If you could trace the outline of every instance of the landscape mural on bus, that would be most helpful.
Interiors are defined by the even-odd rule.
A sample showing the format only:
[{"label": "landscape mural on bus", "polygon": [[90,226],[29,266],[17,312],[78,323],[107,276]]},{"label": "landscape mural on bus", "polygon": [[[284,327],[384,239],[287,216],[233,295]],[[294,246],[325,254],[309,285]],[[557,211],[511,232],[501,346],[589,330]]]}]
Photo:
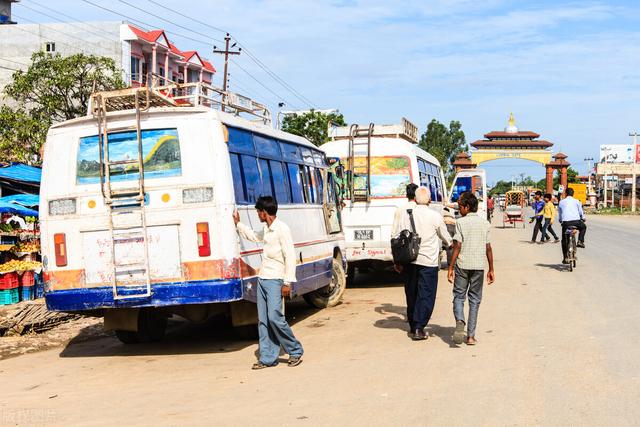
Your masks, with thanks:
[{"label": "landscape mural on bus", "polygon": [[[410,166],[408,157],[396,157],[389,156],[385,157],[371,157],[370,162],[371,197],[404,197],[406,192],[406,185],[410,183]],[[366,189],[366,157],[354,157],[354,189]]]},{"label": "landscape mural on bus", "polygon": [[[181,175],[181,161],[179,141],[177,129],[155,129],[153,130],[143,130],[141,134],[143,150],[144,179],[177,176]],[[80,138],[77,160],[77,184],[83,184],[99,183],[100,162],[98,136]],[[110,161],[135,160],[138,152],[136,131],[114,133],[109,135],[109,153]],[[139,179],[139,173],[137,165],[133,164],[112,166],[110,170],[111,182]]]}]

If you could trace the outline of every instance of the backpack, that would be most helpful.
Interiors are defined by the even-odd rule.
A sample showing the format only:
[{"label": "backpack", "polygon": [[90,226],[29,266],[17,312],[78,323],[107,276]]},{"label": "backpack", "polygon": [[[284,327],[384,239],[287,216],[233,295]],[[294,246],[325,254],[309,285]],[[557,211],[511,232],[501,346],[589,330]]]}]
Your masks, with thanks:
[{"label": "backpack", "polygon": [[417,259],[421,242],[421,237],[416,233],[414,220],[412,210],[408,208],[407,212],[409,215],[411,226],[411,230],[403,230],[395,237],[391,239],[391,247],[394,263],[402,265],[409,264]]}]

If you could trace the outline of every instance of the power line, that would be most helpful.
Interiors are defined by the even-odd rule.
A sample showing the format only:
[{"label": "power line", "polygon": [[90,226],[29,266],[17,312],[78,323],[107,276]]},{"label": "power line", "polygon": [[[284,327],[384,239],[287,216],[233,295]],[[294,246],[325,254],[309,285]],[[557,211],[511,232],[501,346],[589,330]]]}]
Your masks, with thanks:
[{"label": "power line", "polygon": [[[21,6],[48,17],[58,22],[67,24],[73,26],[91,34],[93,34],[112,42],[114,41],[113,37],[106,36],[102,34],[96,32],[90,31],[75,24],[71,22],[62,21],[62,20],[51,15],[33,8],[21,3],[20,6]],[[43,5],[38,4],[38,7],[44,8],[69,19],[75,21],[74,19],[60,12],[54,10]],[[98,27],[90,26],[90,27],[98,29]],[[102,29],[99,29],[99,31],[106,32]]]},{"label": "power line", "polygon": [[[242,47],[249,58],[253,61],[277,82],[290,92],[297,98],[312,108],[314,103],[304,96],[281,78],[259,59],[243,44],[234,37],[237,43]],[[226,31],[218,27],[213,26],[207,23],[184,14],[163,4],[154,0],[147,0],[151,3],[164,8],[191,21],[198,23],[214,30],[226,33]]]},{"label": "power line", "polygon": [[28,64],[13,60],[5,58],[0,58],[0,60],[5,60],[3,61],[11,62],[17,64],[26,66],[30,66],[30,64]]},{"label": "power line", "polygon": [[8,67],[0,65],[0,69],[3,69],[11,71],[20,71],[17,69]]},{"label": "power line", "polygon": [[[100,9],[104,10],[124,18],[130,21],[136,23],[134,22],[140,23],[137,25],[142,25],[148,28],[153,28],[157,26],[149,24],[137,19],[132,18],[126,15],[99,5],[89,0],[82,0],[82,1]],[[210,45],[210,43],[206,42],[186,36],[182,34],[171,31],[165,31],[166,33],[174,36],[183,38],[201,44],[206,45]]]},{"label": "power line", "polygon": [[197,34],[215,41],[223,44],[223,41],[218,39],[213,38],[206,34],[198,32],[194,30],[173,22],[162,17],[152,13],[144,9],[134,5],[124,0],[118,0],[119,2],[129,6],[133,8],[163,21],[180,28],[185,29],[195,34]]},{"label": "power line", "polygon": [[[244,68],[238,64],[235,60],[231,59],[231,62],[235,65],[252,79],[255,81],[271,93],[278,99],[283,99],[282,97],[275,92],[260,81]],[[296,109],[300,109],[299,107],[294,104],[289,104]]]}]

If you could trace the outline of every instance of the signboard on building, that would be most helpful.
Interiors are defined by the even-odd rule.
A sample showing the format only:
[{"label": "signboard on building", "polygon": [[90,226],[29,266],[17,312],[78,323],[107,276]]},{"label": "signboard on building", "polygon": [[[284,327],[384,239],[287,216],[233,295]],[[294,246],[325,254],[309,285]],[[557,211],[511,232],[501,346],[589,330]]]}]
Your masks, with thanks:
[{"label": "signboard on building", "polygon": [[608,174],[609,175],[631,175],[635,172],[636,174],[640,174],[640,163],[629,163],[625,164],[607,163],[598,163],[597,166],[597,174],[600,175]]},{"label": "signboard on building", "polygon": [[608,145],[600,145],[600,152],[599,163],[632,163],[636,161],[637,151],[633,144],[610,144]]}]

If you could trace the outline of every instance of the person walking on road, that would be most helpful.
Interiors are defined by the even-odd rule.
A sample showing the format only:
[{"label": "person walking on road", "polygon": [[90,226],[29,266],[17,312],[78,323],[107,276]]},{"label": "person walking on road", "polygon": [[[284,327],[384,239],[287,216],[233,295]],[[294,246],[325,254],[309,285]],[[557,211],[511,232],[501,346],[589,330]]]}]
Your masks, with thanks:
[{"label": "person walking on road", "polygon": [[584,239],[585,239],[586,231],[585,217],[581,202],[574,198],[573,199],[574,190],[568,187],[565,191],[566,197],[559,202],[558,209],[558,217],[562,227],[562,240],[563,264],[568,264],[567,256],[569,240],[567,233],[567,229],[570,227],[575,227],[579,230],[577,246],[581,248],[585,248]]},{"label": "person walking on road", "polygon": [[263,243],[263,262],[259,272],[257,296],[259,343],[259,361],[252,366],[254,370],[277,366],[281,345],[289,356],[288,365],[292,367],[298,365],[302,362],[303,348],[301,344],[295,337],[285,318],[283,311],[283,297],[289,297],[291,283],[296,282],[296,257],[291,232],[288,226],[276,217],[278,206],[276,200],[270,196],[263,196],[257,199],[255,206],[259,219],[266,226],[259,232],[255,232],[241,222],[237,211],[232,215],[238,234],[249,241]]},{"label": "person walking on road", "polygon": [[[403,273],[405,280],[405,293],[407,305],[407,320],[409,325],[412,340],[424,340],[428,337],[424,330],[428,323],[434,309],[438,282],[438,276],[440,260],[441,239],[447,247],[451,245],[451,239],[441,214],[429,208],[430,196],[430,190],[425,187],[420,187],[415,190],[415,199],[416,205],[412,211],[415,225],[415,229],[421,240],[418,256],[414,262],[406,265],[395,265],[396,271]],[[405,212],[395,220],[392,229],[397,230],[411,229],[409,214]]]},{"label": "person walking on road", "polygon": [[396,236],[403,229],[395,229],[402,223],[401,219],[406,213],[409,208],[413,210],[416,206],[415,197],[416,190],[418,189],[418,185],[411,183],[406,186],[406,195],[408,202],[403,206],[399,206],[396,210],[394,215],[394,219],[392,227],[392,236]]},{"label": "person walking on road", "polygon": [[535,243],[537,239],[538,232],[542,230],[543,214],[542,212],[545,204],[542,198],[542,191],[536,191],[535,193],[534,200],[532,204],[534,211],[534,218],[535,223],[532,237],[531,242]]},{"label": "person walking on road", "polygon": [[542,231],[541,243],[551,240],[547,232],[548,231],[554,238],[555,243],[559,242],[559,239],[552,227],[553,222],[556,215],[556,209],[553,203],[551,194],[548,193],[544,195],[544,200],[545,204],[543,210],[543,215],[544,221]]},{"label": "person walking on road", "polygon": [[[456,326],[453,338],[455,344],[461,344],[466,340],[466,345],[476,345],[475,334],[479,307],[482,297],[485,266],[485,256],[488,262],[487,281],[489,285],[493,283],[495,279],[492,248],[490,243],[489,234],[490,223],[477,215],[478,205],[478,200],[471,192],[464,192],[458,201],[461,217],[457,221],[453,252],[452,263],[448,270],[448,279],[453,285],[453,310],[456,322]],[[466,334],[465,330],[464,302],[468,294],[469,301],[469,314]]]}]

